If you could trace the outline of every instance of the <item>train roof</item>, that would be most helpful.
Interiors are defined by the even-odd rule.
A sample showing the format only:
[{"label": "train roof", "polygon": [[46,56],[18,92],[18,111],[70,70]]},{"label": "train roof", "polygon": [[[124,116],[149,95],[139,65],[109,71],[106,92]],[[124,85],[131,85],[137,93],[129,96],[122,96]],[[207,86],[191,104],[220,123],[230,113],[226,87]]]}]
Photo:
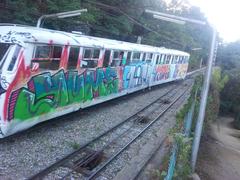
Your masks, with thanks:
[{"label": "train roof", "polygon": [[146,45],[126,42],[114,40],[102,38],[83,35],[47,29],[28,26],[21,25],[7,24],[0,24],[0,42],[5,43],[15,43],[19,44],[24,45],[24,43],[34,43],[55,44],[64,45],[68,44],[73,46],[96,47],[101,48],[118,49],[132,51],[158,52],[161,53],[182,55],[185,56],[189,56],[189,54],[185,52],[177,50],[169,49],[162,47],[157,47]]}]

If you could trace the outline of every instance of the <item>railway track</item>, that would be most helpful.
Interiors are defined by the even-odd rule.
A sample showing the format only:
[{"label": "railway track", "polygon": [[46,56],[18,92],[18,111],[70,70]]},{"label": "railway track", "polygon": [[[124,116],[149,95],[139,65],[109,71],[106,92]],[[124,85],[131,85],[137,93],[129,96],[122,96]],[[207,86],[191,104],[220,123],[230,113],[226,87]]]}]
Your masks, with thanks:
[{"label": "railway track", "polygon": [[[75,151],[46,168],[29,178],[29,179],[33,179],[56,178],[57,175],[59,179],[68,179],[73,177],[78,178],[93,179],[97,176],[113,161],[134,142],[157,121],[165,114],[186,92],[189,88],[182,86],[175,88],[178,86],[174,86],[171,90],[168,91],[157,99],[140,110],[134,114],[113,127],[99,136],[86,143],[80,147]],[[165,123],[164,121],[161,123]]]}]

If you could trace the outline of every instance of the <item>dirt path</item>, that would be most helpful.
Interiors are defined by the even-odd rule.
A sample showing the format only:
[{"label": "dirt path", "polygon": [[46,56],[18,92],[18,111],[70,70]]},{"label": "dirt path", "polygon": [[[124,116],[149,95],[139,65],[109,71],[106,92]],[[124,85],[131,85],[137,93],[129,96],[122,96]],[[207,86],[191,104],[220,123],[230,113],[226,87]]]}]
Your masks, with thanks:
[{"label": "dirt path", "polygon": [[214,123],[211,127],[207,137],[204,137],[201,143],[199,155],[197,165],[197,170],[196,170],[202,180],[240,180],[240,130],[233,129],[232,125],[233,118],[224,117],[220,117],[218,121],[220,123]]}]

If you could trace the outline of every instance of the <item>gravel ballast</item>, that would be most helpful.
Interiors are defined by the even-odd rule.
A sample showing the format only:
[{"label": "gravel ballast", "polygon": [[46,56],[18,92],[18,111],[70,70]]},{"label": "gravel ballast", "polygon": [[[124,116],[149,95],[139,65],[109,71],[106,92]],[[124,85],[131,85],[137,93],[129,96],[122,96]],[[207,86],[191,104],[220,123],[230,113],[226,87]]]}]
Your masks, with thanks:
[{"label": "gravel ballast", "polygon": [[[0,157],[1,161],[0,166],[0,179],[25,179],[36,173],[40,170],[53,163],[57,160],[70,153],[75,149],[86,142],[95,137],[134,113],[156,99],[174,86],[176,84],[168,84],[155,87],[150,90],[142,91],[132,94],[92,107],[57,118],[14,136],[0,141]],[[114,172],[112,172],[111,168],[106,170],[107,177],[111,177],[116,174],[133,155],[137,153],[136,149],[130,148],[129,152],[123,153],[124,161],[114,162],[112,168]],[[146,144],[146,140],[145,140],[139,144]],[[150,138],[152,138],[152,135],[146,135]],[[175,123],[171,121],[170,125]]]}]

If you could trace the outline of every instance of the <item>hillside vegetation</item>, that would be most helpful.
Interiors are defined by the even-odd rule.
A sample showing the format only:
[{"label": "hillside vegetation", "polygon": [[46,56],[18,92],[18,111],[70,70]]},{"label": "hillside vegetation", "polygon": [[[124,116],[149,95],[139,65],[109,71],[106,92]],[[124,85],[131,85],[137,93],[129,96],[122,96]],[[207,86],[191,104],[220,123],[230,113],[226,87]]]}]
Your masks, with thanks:
[{"label": "hillside vegetation", "polygon": [[[211,36],[211,32],[208,26],[202,27],[198,25],[191,24],[181,25],[155,19],[149,14],[145,13],[145,9],[149,9],[201,20],[206,20],[204,16],[200,11],[199,8],[191,7],[186,0],[172,0],[171,4],[167,4],[162,0],[79,0],[68,0],[70,1],[60,0],[2,0],[0,3],[0,22],[24,24],[35,26],[38,19],[41,15],[74,10],[83,8],[87,8],[89,12],[81,14],[81,16],[63,19],[45,19],[43,27],[48,28],[67,31],[80,31],[88,35],[103,37],[132,42],[136,42],[138,36],[142,36],[142,43],[157,46],[162,46],[186,51],[191,53],[190,70],[198,68],[202,57],[206,62],[206,56],[208,52],[209,44],[209,40]],[[203,48],[199,51],[192,51],[193,48]]]},{"label": "hillside vegetation", "polygon": [[240,42],[235,42],[227,45],[223,45],[219,47],[217,59],[217,64],[223,69],[223,73],[227,75],[228,75],[229,79],[221,94],[221,112],[225,114],[230,114],[234,116],[235,121],[235,125],[239,130],[240,128]]}]

